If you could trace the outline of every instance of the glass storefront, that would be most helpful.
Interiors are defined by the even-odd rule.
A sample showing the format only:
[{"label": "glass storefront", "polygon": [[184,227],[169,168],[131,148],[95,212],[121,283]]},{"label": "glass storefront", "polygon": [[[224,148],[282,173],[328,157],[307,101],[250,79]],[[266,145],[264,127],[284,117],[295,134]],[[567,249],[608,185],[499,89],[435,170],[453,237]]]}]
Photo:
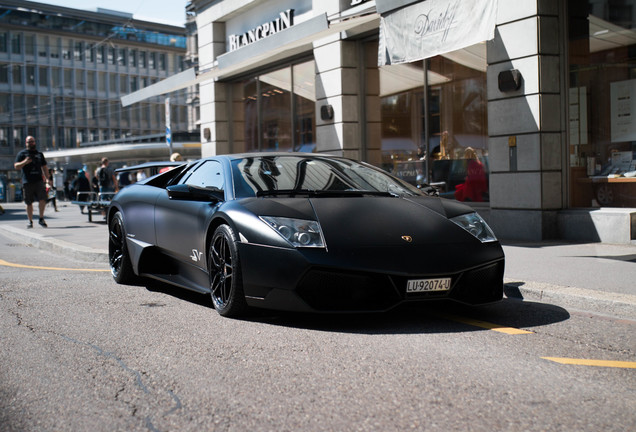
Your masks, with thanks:
[{"label": "glass storefront", "polygon": [[636,207],[636,11],[636,1],[591,0],[587,1],[568,0],[569,41],[569,137],[570,201],[572,207]]},{"label": "glass storefront", "polygon": [[315,151],[315,64],[312,60],[265,73],[234,84],[232,88],[233,100],[240,104],[240,108],[234,111],[234,152],[275,151],[294,151],[311,152]]},{"label": "glass storefront", "polygon": [[[468,57],[464,50],[457,51],[447,56],[437,56],[424,61],[380,67],[380,91],[382,115],[382,165],[384,169],[413,184],[431,183],[440,190],[440,195],[462,201],[484,202],[489,200],[488,187],[488,144],[485,46],[472,50],[484,53],[483,61],[477,62],[462,61]],[[424,99],[425,63],[427,67],[428,96]]]}]

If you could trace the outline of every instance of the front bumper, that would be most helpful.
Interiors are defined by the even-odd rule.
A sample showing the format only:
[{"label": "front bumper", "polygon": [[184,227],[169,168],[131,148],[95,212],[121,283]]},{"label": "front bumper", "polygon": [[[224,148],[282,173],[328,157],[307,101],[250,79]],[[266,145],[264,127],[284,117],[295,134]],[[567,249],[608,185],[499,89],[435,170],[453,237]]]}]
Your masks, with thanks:
[{"label": "front bumper", "polygon": [[[386,311],[406,302],[446,299],[473,305],[495,302],[502,299],[505,259],[499,245],[489,247],[493,250],[483,255],[485,260],[478,263],[473,256],[463,267],[455,258],[445,268],[437,261],[433,271],[424,264],[412,266],[405,272],[398,272],[399,263],[389,263],[383,268],[379,263],[387,260],[362,259],[343,256],[331,256],[323,250],[304,250],[270,247],[239,242],[238,248],[241,261],[243,285],[248,304],[255,307],[280,310],[315,312],[365,312]],[[451,290],[409,294],[405,293],[408,279],[451,277]],[[365,260],[368,264],[362,265]]]}]

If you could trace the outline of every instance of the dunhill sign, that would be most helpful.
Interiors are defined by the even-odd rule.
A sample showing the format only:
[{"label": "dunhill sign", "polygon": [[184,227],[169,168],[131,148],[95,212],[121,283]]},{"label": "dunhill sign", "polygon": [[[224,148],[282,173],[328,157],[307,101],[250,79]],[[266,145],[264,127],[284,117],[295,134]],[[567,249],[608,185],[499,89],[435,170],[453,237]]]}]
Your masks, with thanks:
[{"label": "dunhill sign", "polygon": [[293,24],[293,9],[289,9],[283,12],[280,12],[278,18],[264,23],[242,34],[238,35],[233,34],[228,37],[230,52],[258,41],[262,39],[277,33],[292,26]]},{"label": "dunhill sign", "polygon": [[427,0],[382,14],[381,20],[378,66],[412,62],[457,50],[494,38],[498,0]]},{"label": "dunhill sign", "polygon": [[416,18],[414,32],[418,37],[425,37],[442,32],[441,41],[444,42],[447,40],[448,34],[451,29],[455,24],[455,16],[459,6],[459,1],[447,5],[446,10],[443,12],[436,14],[432,11],[426,14],[421,14]]}]

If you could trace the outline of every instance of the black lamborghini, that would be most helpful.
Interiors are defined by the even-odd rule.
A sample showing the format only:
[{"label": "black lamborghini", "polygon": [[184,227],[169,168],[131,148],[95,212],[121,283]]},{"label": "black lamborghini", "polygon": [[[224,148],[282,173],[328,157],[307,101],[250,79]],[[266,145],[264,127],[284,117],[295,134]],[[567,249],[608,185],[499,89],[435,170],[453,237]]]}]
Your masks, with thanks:
[{"label": "black lamborghini", "polygon": [[490,228],[473,209],[455,201],[440,198],[406,183],[373,166],[344,158],[312,154],[286,153],[252,153],[212,157],[181,165],[123,189],[114,197],[108,211],[110,268],[115,281],[124,284],[150,278],[210,295],[217,312],[224,316],[239,316],[251,307],[310,312],[386,311],[404,302],[445,299],[471,304],[481,304],[500,300],[503,294],[504,252]]}]

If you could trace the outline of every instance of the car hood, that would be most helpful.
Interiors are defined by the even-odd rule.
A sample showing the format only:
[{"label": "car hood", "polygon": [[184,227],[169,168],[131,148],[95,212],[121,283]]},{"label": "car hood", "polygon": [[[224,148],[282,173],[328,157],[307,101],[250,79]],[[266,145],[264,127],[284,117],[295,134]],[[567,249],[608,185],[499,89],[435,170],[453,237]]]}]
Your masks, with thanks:
[{"label": "car hood", "polygon": [[398,198],[394,197],[322,197],[318,198],[278,198],[252,199],[242,204],[255,215],[278,216],[319,221],[324,236],[328,254],[334,259],[346,260],[352,267],[367,268],[374,267],[378,269],[400,272],[404,271],[411,272],[424,266],[446,272],[455,271],[485,262],[502,258],[503,252],[498,242],[483,244],[466,231],[450,221],[449,217],[472,212],[471,208],[455,202],[433,197]]}]

